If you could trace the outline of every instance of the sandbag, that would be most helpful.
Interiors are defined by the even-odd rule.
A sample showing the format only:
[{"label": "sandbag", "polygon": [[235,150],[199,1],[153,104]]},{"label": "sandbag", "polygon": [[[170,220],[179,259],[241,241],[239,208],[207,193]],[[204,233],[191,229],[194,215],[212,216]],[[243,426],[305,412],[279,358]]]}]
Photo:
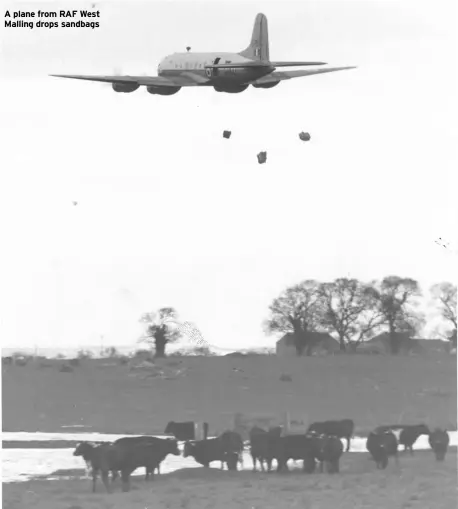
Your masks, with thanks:
[{"label": "sandbag", "polygon": [[265,163],[267,158],[267,153],[265,152],[261,152],[257,154],[258,163],[261,164]]},{"label": "sandbag", "polygon": [[299,138],[303,141],[309,141],[311,138],[310,134],[305,132],[301,132],[300,134],[299,132]]}]

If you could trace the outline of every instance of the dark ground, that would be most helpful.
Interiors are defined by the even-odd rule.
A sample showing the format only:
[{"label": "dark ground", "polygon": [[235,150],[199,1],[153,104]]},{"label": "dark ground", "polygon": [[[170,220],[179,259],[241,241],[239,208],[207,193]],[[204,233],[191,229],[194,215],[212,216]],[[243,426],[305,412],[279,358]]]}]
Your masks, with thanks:
[{"label": "dark ground", "polygon": [[286,474],[219,471],[217,467],[206,471],[202,468],[186,469],[158,477],[154,482],[145,482],[141,476],[132,479],[132,490],[128,493],[122,493],[118,484],[113,494],[106,494],[100,482],[96,494],[91,494],[91,483],[88,479],[47,481],[32,481],[24,483],[3,484],[3,509],[159,509],[220,509],[333,509],[453,509],[457,508],[456,489],[456,449],[449,453],[444,463],[437,463],[430,451],[417,451],[414,457],[401,456],[399,468],[391,461],[386,470],[378,471],[365,453],[346,453],[341,460],[341,474],[318,474],[304,475],[299,471]]}]

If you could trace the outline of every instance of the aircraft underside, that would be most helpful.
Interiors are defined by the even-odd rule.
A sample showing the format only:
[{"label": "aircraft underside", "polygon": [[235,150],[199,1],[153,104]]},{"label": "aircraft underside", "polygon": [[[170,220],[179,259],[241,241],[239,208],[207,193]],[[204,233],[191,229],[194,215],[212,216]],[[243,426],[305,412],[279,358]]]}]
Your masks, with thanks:
[{"label": "aircraft underside", "polygon": [[[178,85],[147,85],[146,88],[149,93],[157,95],[175,95],[182,87],[180,84],[181,80],[195,80],[195,86],[213,87],[215,91],[226,93],[240,93],[244,91],[249,87],[250,83],[256,88],[272,88],[280,82],[257,84],[252,82],[271,73],[274,68],[232,68],[199,70],[195,69],[186,72],[173,70],[166,70],[161,72],[158,76]],[[124,84],[114,83],[112,86],[116,92],[126,93],[130,93],[136,90],[141,86],[137,83],[128,83]],[[216,65],[220,64],[221,58],[217,56],[212,63]]]},{"label": "aircraft underside", "polygon": [[[225,93],[240,93],[246,90],[251,85],[248,83],[242,83],[231,80],[224,80],[218,79],[199,84],[198,86],[213,87],[215,91]],[[175,95],[183,86],[158,86],[150,85],[145,87],[148,93],[156,95]],[[125,84],[113,83],[112,87],[115,92],[122,93],[130,93],[135,91],[141,86],[136,83],[127,83]],[[274,81],[276,82],[252,84],[253,88],[263,88],[268,89],[278,85],[280,81]]]}]

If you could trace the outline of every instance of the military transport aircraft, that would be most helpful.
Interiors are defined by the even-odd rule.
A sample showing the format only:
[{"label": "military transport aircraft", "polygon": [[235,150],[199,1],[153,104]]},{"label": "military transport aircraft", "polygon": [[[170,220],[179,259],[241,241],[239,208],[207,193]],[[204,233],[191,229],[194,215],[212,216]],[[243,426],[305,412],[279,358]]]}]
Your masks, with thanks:
[{"label": "military transport aircraft", "polygon": [[341,67],[306,70],[276,71],[279,67],[325,65],[325,62],[270,61],[267,18],[260,12],[255,19],[250,46],[238,53],[195,53],[189,51],[185,53],[175,53],[165,57],[158,65],[158,76],[151,77],[145,76],[106,76],[84,75],[51,75],[51,76],[110,83],[115,92],[130,93],[145,85],[150,94],[172,95],[178,92],[182,87],[195,86],[212,86],[217,92],[236,93],[244,91],[251,85],[256,88],[271,88],[275,86],[281,81],[293,78],[356,68],[354,67]]}]

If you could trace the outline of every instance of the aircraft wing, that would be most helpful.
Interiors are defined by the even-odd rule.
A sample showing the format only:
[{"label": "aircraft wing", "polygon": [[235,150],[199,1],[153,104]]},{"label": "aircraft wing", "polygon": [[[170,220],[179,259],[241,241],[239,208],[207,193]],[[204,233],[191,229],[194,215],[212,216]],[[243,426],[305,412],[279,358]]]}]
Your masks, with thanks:
[{"label": "aircraft wing", "polygon": [[294,61],[277,61],[279,62],[272,61],[271,64],[274,67],[282,67],[301,66],[322,65],[326,65],[326,63],[322,62],[308,62],[300,61],[302,62]]},{"label": "aircraft wing", "polygon": [[186,72],[178,76],[173,77],[173,79],[157,76],[109,76],[87,75],[51,75],[49,76],[83,80],[107,83],[116,84],[137,84],[141,86],[147,86],[151,85],[156,86],[172,87],[179,86],[196,86],[207,81],[202,79],[201,77],[190,72]]},{"label": "aircraft wing", "polygon": [[353,66],[354,67],[342,67],[307,70],[285,71],[272,72],[268,75],[249,82],[251,84],[266,84],[294,78],[326,73],[352,69],[357,68]]}]

